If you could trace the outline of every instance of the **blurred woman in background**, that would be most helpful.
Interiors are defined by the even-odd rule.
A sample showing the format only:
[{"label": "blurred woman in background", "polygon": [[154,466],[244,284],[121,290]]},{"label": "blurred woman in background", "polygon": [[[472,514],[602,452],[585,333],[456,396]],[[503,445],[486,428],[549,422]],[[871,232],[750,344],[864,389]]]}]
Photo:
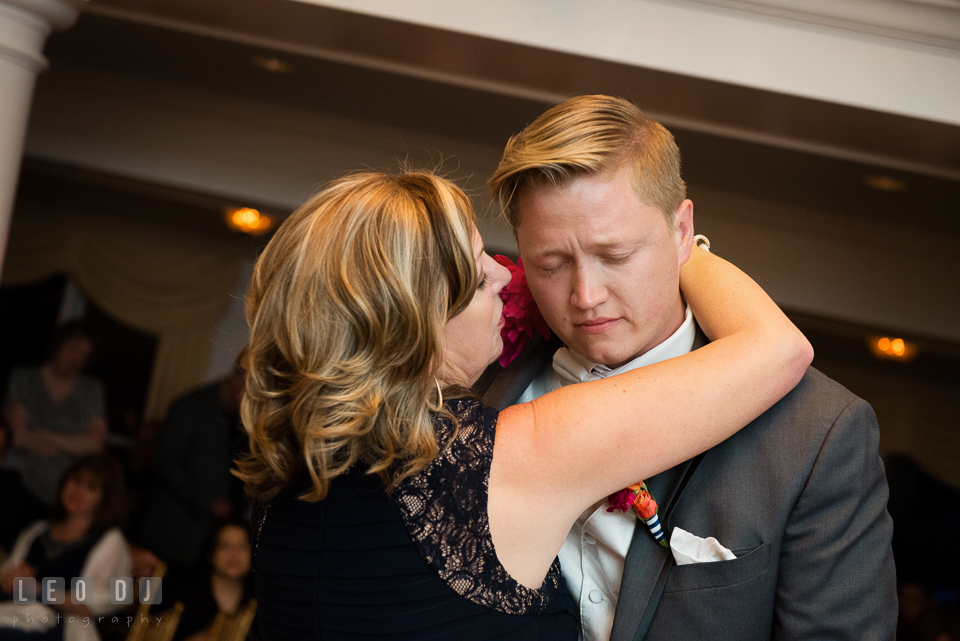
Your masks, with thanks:
[{"label": "blurred woman in background", "polygon": [[59,499],[57,493],[58,482],[76,457],[102,450],[108,430],[105,414],[104,390],[100,381],[83,373],[93,355],[94,343],[93,335],[81,321],[71,321],[58,328],[51,339],[48,359],[40,367],[23,367],[12,371],[5,401],[4,414],[13,431],[13,446],[4,465],[20,472],[26,489],[47,507]]},{"label": "blurred woman in background", "polygon": [[[68,641],[93,641],[99,638],[95,621],[97,616],[114,612],[125,606],[111,604],[111,577],[131,577],[131,561],[127,543],[121,531],[126,515],[126,495],[122,469],[115,458],[105,452],[79,458],[65,473],[59,485],[51,519],[35,522],[21,533],[12,549],[10,557],[0,570],[0,627],[0,639],[64,639]],[[9,600],[13,597],[16,577],[35,577],[39,594],[42,577],[61,577],[65,579],[66,603],[52,607],[38,602],[31,605],[18,605]],[[73,604],[69,581],[74,577],[91,577],[92,585],[87,586],[88,603]]]},{"label": "blurred woman in background", "polygon": [[174,636],[174,640],[204,641],[218,613],[235,614],[249,602],[253,595],[251,568],[250,529],[246,522],[238,517],[230,517],[217,524],[203,548],[203,567],[192,573],[177,575],[171,573],[163,588],[163,604],[155,607],[155,611],[164,611],[171,603],[182,602],[184,606],[180,621]]}]

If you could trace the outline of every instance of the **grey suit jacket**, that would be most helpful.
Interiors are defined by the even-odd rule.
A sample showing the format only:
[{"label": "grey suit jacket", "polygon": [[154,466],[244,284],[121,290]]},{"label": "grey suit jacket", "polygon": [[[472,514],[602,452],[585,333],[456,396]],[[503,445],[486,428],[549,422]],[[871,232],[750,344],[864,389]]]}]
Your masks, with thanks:
[{"label": "grey suit jacket", "polygon": [[[651,493],[659,501],[661,518],[667,535],[677,526],[701,537],[713,536],[737,555],[735,560],[677,567],[670,552],[655,542],[643,524],[638,524],[626,560],[611,639],[615,641],[649,640],[894,639],[897,609],[894,563],[891,550],[892,522],[886,510],[888,490],[878,450],[879,430],[871,406],[811,367],[796,388],[776,405],[732,437],[699,457],[647,480]],[[478,382],[477,389],[488,403],[500,409],[514,402],[541,368],[549,363],[556,345],[531,344],[507,370],[494,363]],[[695,349],[706,341],[699,329]]]}]

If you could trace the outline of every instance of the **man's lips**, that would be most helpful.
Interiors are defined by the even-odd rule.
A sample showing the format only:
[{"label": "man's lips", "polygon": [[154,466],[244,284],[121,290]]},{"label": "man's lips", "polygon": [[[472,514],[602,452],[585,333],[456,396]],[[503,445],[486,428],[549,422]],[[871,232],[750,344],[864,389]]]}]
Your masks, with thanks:
[{"label": "man's lips", "polygon": [[602,317],[600,318],[592,319],[574,325],[576,328],[585,333],[592,334],[602,333],[609,330],[619,322],[619,318],[612,318]]}]

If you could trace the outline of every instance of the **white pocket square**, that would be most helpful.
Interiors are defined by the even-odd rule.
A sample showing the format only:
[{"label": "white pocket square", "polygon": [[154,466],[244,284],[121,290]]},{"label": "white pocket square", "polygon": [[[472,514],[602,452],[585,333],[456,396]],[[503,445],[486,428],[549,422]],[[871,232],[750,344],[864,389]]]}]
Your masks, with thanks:
[{"label": "white pocket square", "polygon": [[729,560],[738,558],[730,550],[719,543],[715,537],[702,538],[694,535],[676,526],[670,537],[670,547],[677,564],[682,565]]}]

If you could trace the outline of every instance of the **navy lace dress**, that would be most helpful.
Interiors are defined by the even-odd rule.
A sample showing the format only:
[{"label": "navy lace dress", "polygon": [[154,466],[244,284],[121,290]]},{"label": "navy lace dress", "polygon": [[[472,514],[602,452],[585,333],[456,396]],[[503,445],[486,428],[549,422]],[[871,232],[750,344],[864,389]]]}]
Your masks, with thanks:
[{"label": "navy lace dress", "polygon": [[[426,469],[405,481],[388,497],[378,477],[356,470],[335,479],[325,500],[311,504],[295,498],[305,487],[287,490],[262,509],[255,536],[254,573],[260,633],[264,641],[288,639],[454,639],[461,641],[500,639],[559,641],[578,639],[575,610],[555,561],[540,589],[528,589],[511,578],[497,559],[490,535],[487,513],[487,491],[497,413],[474,400],[454,400],[448,404],[461,423],[455,438]],[[437,422],[438,443],[447,443],[453,432],[447,421]]]}]

